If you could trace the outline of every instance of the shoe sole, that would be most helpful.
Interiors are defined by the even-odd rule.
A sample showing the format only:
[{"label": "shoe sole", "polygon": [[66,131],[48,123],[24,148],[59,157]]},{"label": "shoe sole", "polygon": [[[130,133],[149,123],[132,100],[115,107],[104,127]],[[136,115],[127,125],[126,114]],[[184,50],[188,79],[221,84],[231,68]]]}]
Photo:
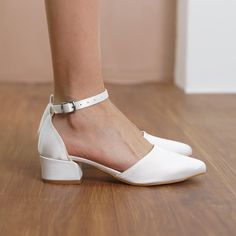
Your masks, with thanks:
[{"label": "shoe sole", "polygon": [[[174,180],[174,181],[156,182],[151,183],[147,184],[142,184],[134,183],[122,180],[112,175],[101,170],[103,172],[111,176],[120,181],[129,185],[136,186],[141,186],[145,187],[146,186],[163,185],[177,183],[182,182],[189,179],[193,177],[199,176],[204,174],[206,173],[202,173],[194,175],[193,175],[187,178]],[[42,177],[42,181],[45,183],[60,185],[78,185],[82,183],[82,180],[53,180],[43,179]]]}]

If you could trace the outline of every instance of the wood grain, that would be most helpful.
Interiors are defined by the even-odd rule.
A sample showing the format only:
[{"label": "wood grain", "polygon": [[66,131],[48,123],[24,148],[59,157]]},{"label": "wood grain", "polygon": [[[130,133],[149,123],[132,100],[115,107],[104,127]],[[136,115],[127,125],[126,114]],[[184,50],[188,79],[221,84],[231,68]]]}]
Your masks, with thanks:
[{"label": "wood grain", "polygon": [[72,186],[45,184],[40,179],[40,168],[37,150],[37,129],[40,117],[52,88],[50,84],[40,85],[0,84],[1,113],[0,121],[0,234],[6,236],[28,235],[33,236],[58,235],[86,235],[104,236],[109,235],[155,236],[196,235],[236,235],[236,229],[236,95],[186,95],[171,85],[151,84],[131,86],[121,86],[107,85],[114,103],[133,121],[142,129],[160,136],[180,140],[192,144],[195,156],[205,161],[208,168],[207,174],[182,183],[157,187],[138,187],[126,185],[101,172],[85,165],[85,176],[83,184]]}]

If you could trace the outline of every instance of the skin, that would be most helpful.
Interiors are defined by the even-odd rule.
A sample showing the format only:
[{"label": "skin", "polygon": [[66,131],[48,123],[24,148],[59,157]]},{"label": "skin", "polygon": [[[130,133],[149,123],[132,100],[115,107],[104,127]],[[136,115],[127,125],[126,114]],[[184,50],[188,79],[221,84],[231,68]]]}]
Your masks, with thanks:
[{"label": "skin", "polygon": [[[45,0],[52,55],[54,76],[54,103],[56,104],[73,99],[78,100],[92,96],[104,91],[104,84],[102,76],[100,50],[100,24],[99,9],[100,5],[99,0]],[[83,157],[97,162],[117,170],[122,171],[126,170],[144,156],[152,149],[152,145],[144,139],[139,129],[121,113],[109,99],[108,99],[96,105],[82,109],[74,113],[64,115],[62,114],[53,116],[53,123],[63,140],[70,155]]]}]

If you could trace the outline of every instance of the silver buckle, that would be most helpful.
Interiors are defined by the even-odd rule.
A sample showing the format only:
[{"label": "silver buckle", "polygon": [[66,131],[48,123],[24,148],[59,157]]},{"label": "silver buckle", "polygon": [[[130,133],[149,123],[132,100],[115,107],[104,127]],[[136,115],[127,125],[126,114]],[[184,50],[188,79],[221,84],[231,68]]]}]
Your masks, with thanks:
[{"label": "silver buckle", "polygon": [[61,104],[61,109],[62,113],[72,113],[76,111],[76,106],[75,101],[69,101],[71,102],[66,102]]}]

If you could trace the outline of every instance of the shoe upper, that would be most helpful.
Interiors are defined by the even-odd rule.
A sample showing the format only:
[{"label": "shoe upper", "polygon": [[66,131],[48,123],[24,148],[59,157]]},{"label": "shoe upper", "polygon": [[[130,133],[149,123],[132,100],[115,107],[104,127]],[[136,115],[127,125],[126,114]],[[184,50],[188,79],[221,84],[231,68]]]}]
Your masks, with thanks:
[{"label": "shoe upper", "polygon": [[161,148],[174,152],[184,155],[189,156],[193,155],[192,154],[192,149],[189,145],[179,142],[162,138],[157,137],[147,133],[148,132],[143,131],[143,135],[145,139],[149,141],[151,144],[159,146]]},{"label": "shoe upper", "polygon": [[185,156],[172,152],[160,148],[156,145],[154,145],[153,149],[143,158],[121,174],[120,177],[131,182],[135,182],[139,184],[149,184],[175,182],[186,179],[190,177],[198,175],[206,172],[206,167],[205,163],[197,159]]}]

